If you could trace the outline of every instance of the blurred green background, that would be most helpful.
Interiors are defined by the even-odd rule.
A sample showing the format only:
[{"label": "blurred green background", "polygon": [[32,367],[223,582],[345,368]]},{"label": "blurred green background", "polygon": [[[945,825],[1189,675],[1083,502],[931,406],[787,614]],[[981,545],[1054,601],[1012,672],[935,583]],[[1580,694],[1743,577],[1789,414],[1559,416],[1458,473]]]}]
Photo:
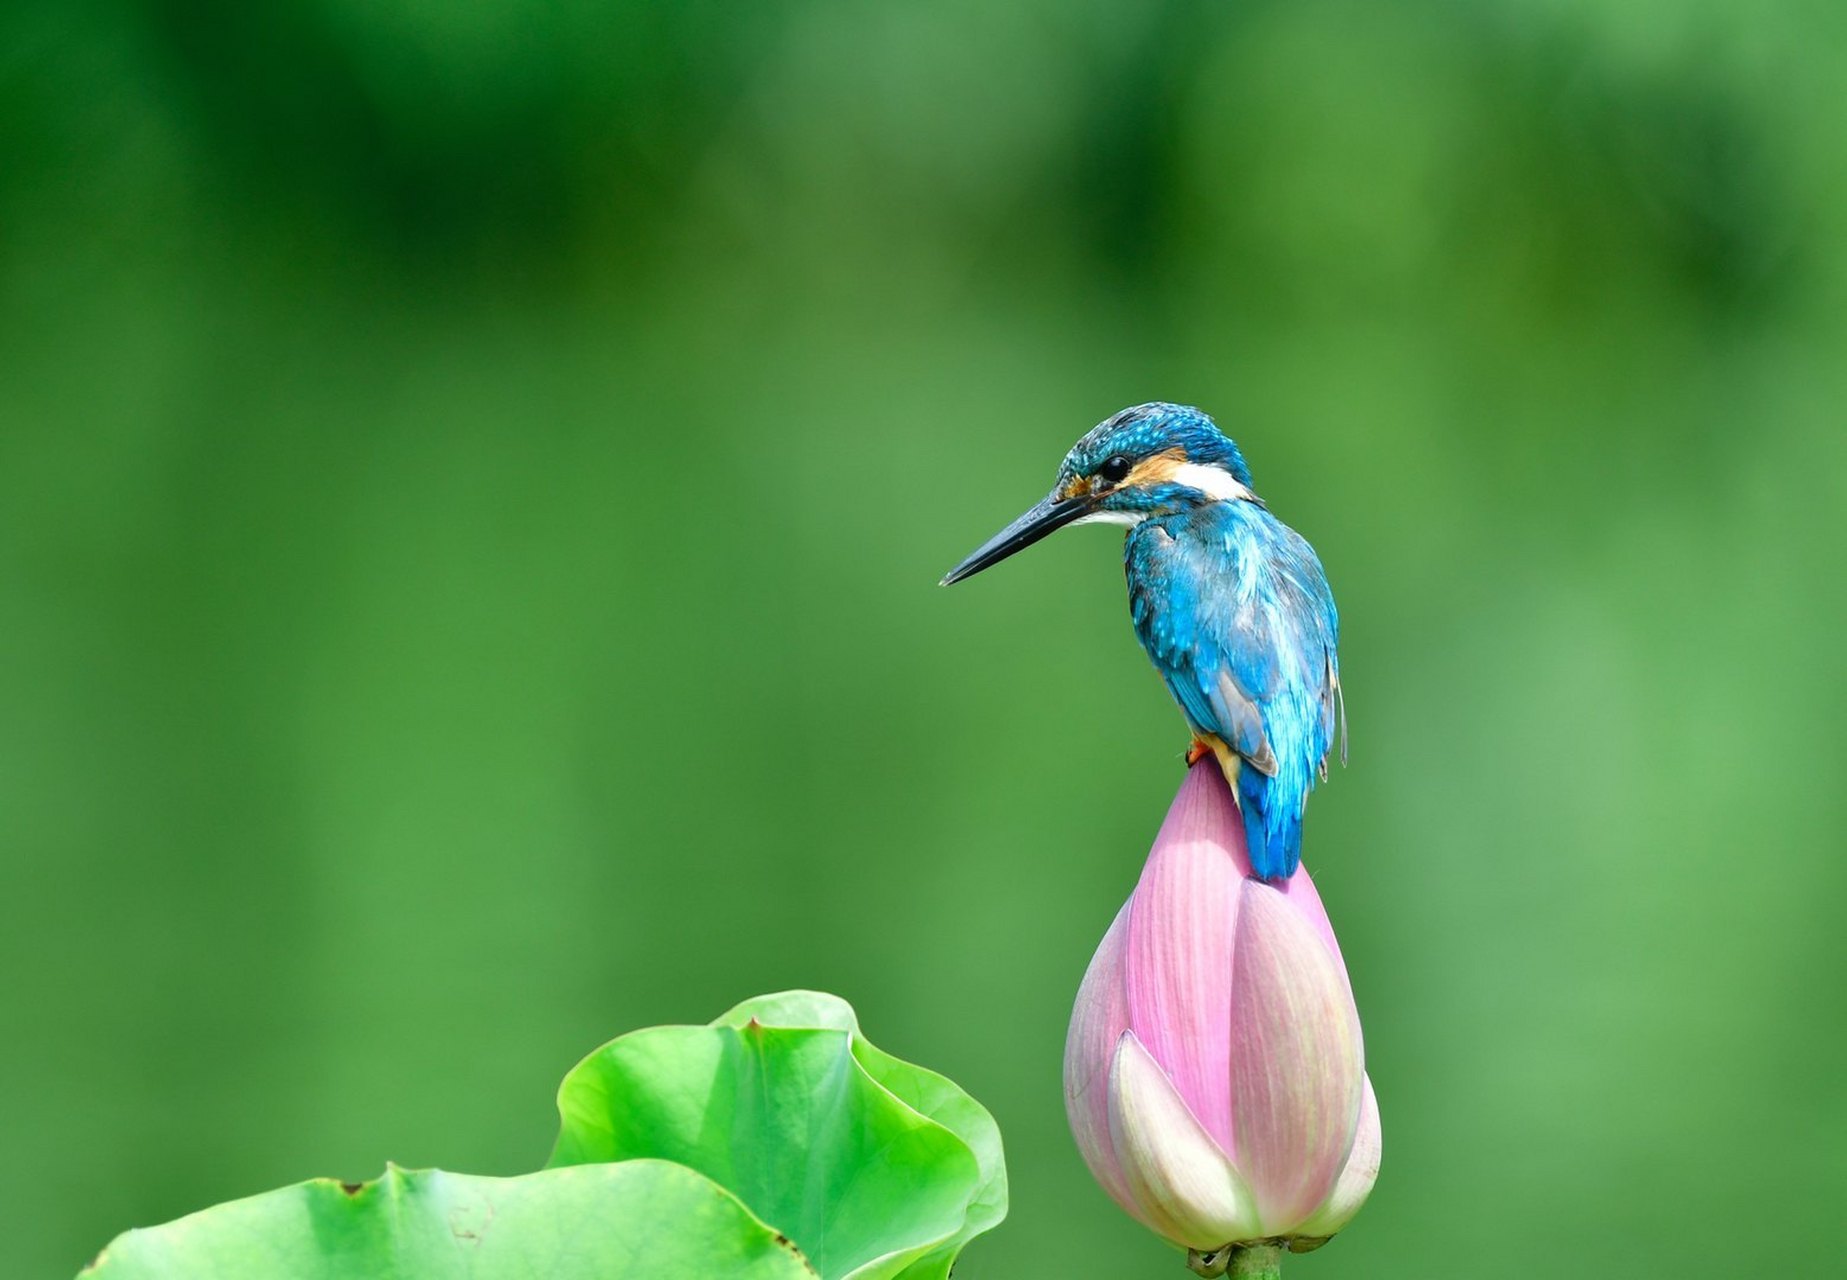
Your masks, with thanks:
[{"label": "blurred green background", "polygon": [[9,1275],[68,1275],[116,1231],[315,1174],[369,1178],[388,1160],[484,1173],[535,1168],[550,1147],[555,1082],[602,1039],[649,1022],[705,1020],[753,992],[811,984],[852,998],[877,1044],[947,1072],[995,1111],[1010,1147],[1013,1217],[966,1254],[960,1277],[1176,1276],[1180,1263],[1093,1187],[1065,1133],[1058,1070],[1070,998],[1179,781],[1183,727],[1130,635],[1113,534],[1079,530],[949,593],[939,573],[1043,491],[1070,440],[1120,406],[1157,397],[1206,406],[1244,443],[1261,490],[1321,551],[1342,606],[1353,759],[1313,803],[1306,845],[1354,971],[1387,1141],[1371,1205],[1300,1277],[1522,1276],[1567,1248],[1575,1275],[1827,1274],[1837,1265],[1847,1154],[1842,568],[1847,549],[1847,11],[1835,3],[1219,3],[677,4],[28,0],[0,16],[0,1092]]}]

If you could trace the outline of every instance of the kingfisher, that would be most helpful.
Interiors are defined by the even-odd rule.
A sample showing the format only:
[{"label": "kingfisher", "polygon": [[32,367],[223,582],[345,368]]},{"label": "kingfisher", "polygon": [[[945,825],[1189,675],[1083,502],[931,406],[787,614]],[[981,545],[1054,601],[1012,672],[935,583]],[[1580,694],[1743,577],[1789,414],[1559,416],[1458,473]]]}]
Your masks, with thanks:
[{"label": "kingfisher", "polygon": [[1254,872],[1268,882],[1288,879],[1299,865],[1303,816],[1309,791],[1326,776],[1328,755],[1337,735],[1345,762],[1345,718],[1337,655],[1338,614],[1321,562],[1308,542],[1274,515],[1253,490],[1251,475],[1238,446],[1197,407],[1155,402],[1124,409],[1090,429],[1066,454],[1050,493],[967,557],[941,580],[947,586],[987,569],[1066,525],[1101,523],[1126,527],[1124,558],[1131,618],[1137,636],[1193,731],[1187,764],[1212,754],[1239,804]]}]

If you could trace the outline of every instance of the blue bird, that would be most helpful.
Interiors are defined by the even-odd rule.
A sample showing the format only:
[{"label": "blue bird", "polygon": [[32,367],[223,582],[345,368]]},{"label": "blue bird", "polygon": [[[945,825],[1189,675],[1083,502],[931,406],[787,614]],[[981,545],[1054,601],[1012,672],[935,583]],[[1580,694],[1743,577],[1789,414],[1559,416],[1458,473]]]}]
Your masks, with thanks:
[{"label": "blue bird", "polygon": [[1251,488],[1251,475],[1237,446],[1200,409],[1152,402],[1123,410],[1086,433],[1066,455],[1051,493],[965,559],[942,580],[946,586],[986,569],[1068,524],[1107,523],[1126,526],[1125,567],[1134,630],[1193,730],[1189,764],[1210,751],[1239,802],[1255,874],[1267,880],[1286,879],[1299,864],[1303,815],[1309,791],[1326,773],[1327,756],[1338,731],[1345,760],[1345,724],[1337,656],[1338,616],[1321,563],[1308,542],[1274,516]]}]

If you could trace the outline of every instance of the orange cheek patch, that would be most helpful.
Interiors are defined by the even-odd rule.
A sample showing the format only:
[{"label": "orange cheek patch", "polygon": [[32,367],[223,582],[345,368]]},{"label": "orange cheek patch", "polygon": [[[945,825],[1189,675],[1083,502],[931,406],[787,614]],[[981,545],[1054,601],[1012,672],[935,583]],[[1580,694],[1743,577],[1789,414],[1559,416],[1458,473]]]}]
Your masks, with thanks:
[{"label": "orange cheek patch", "polygon": [[1159,484],[1173,480],[1186,460],[1184,450],[1177,448],[1171,448],[1152,455],[1137,463],[1126,478],[1122,487],[1135,487]]}]

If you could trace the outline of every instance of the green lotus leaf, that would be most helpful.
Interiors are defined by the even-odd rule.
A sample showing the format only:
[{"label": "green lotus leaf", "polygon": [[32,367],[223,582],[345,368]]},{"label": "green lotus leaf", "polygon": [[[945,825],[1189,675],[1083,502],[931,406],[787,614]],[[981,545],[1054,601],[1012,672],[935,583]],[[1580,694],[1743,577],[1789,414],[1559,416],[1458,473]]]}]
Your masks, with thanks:
[{"label": "green lotus leaf", "polygon": [[1008,1207],[1008,1190],[1000,1132],[989,1112],[948,1078],[887,1054],[864,1038],[850,1003],[829,993],[797,990],[749,999],[716,1019],[713,1024],[740,1027],[753,1020],[769,1026],[829,1028],[851,1032],[854,1056],[874,1080],[914,1110],[951,1130],[968,1145],[980,1168],[980,1184],[971,1197],[962,1230],[950,1242],[901,1273],[903,1280],[935,1280],[946,1276],[963,1244],[1002,1222]]},{"label": "green lotus leaf", "polygon": [[670,1280],[721,1275],[759,1280],[815,1280],[816,1273],[787,1238],[763,1223],[726,1190],[690,1168],[658,1160],[634,1160],[502,1178],[391,1168],[376,1182],[343,1185],[323,1178],[215,1207],[158,1227],[129,1231],[110,1244],[79,1280],[373,1280],[379,1276],[421,1280]]},{"label": "green lotus leaf", "polygon": [[824,1280],[940,1280],[969,1239],[997,1223],[1005,1213],[1006,1185],[998,1132],[987,1112],[948,1080],[887,1055],[865,1040],[846,1002],[816,992],[790,992],[746,1002],[708,1026],[655,1027],[625,1035],[591,1054],[567,1076],[558,1096],[562,1123],[552,1167],[646,1158],[670,1160],[697,1170],[734,1193],[759,1219],[792,1238]]}]

